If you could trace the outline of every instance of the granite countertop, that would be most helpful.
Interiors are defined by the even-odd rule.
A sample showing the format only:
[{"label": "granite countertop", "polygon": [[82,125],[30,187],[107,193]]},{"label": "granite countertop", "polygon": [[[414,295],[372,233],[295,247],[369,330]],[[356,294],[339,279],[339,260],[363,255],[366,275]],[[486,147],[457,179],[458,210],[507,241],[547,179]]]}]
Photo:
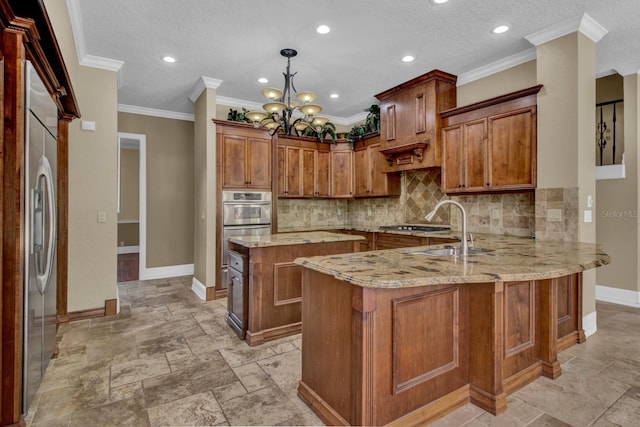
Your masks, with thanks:
[{"label": "granite countertop", "polygon": [[229,238],[229,241],[250,248],[280,246],[322,243],[345,241],[351,241],[364,240],[364,236],[352,235],[322,231],[311,231],[307,232],[296,232],[282,233],[267,235],[245,236],[238,236]]},{"label": "granite countertop", "polygon": [[493,249],[490,253],[465,257],[440,257],[412,254],[423,249],[456,245],[441,245],[405,248],[325,256],[296,258],[295,263],[358,286],[373,288],[395,288],[457,283],[469,283],[544,279],[563,276],[598,267],[610,263],[610,258],[597,244],[554,241],[539,241],[529,238],[484,234],[475,234],[475,248]]}]

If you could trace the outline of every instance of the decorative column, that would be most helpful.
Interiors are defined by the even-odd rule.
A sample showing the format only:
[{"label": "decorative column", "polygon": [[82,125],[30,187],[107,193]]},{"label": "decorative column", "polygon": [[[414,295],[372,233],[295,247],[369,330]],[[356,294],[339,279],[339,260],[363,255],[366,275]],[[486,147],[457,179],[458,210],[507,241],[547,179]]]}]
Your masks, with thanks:
[{"label": "decorative column", "polygon": [[[536,191],[536,238],[542,240],[555,240],[595,242],[595,153],[594,146],[595,114],[595,59],[596,43],[608,32],[588,15],[580,17],[565,21],[526,37],[537,49],[537,81],[544,86],[538,95],[538,187]],[[595,332],[595,269],[584,273],[584,293],[583,308],[588,318],[585,326],[588,334]]]},{"label": "decorative column", "polygon": [[215,299],[216,270],[220,268],[219,257],[215,250],[216,234],[216,211],[217,207],[216,190],[216,133],[215,124],[210,120],[216,117],[216,90],[223,81],[202,76],[190,98],[195,104],[194,142],[195,204],[194,212],[195,216],[194,227],[194,275],[192,289],[201,299],[210,300]]}]

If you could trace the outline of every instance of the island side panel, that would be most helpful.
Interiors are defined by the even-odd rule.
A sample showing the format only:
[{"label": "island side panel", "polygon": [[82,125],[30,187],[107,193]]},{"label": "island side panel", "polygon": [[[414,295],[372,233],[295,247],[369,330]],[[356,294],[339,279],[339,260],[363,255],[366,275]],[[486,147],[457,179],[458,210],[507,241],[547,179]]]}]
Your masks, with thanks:
[{"label": "island side panel", "polygon": [[302,377],[298,389],[298,396],[308,404],[327,425],[351,425],[353,400],[352,387],[352,350],[353,346],[352,335],[352,286],[329,276],[303,267],[302,273],[303,289]]},{"label": "island side panel", "polygon": [[354,252],[357,244],[353,241],[338,241],[331,242],[250,248],[250,258],[249,300],[248,307],[249,315],[246,339],[249,345],[254,346],[269,340],[301,332],[302,273],[302,267],[292,262],[299,257],[348,253]]},{"label": "island side panel", "polygon": [[557,281],[556,287],[557,309],[557,328],[558,350],[560,352],[570,347],[574,344],[584,342],[586,339],[584,331],[582,327],[582,273],[579,273],[554,279]]},{"label": "island side panel", "polygon": [[[453,285],[449,284],[395,289],[377,289],[373,322],[373,360],[367,365],[374,382],[372,399],[373,415],[371,419],[362,418],[362,423],[367,425],[406,424],[421,424],[432,421],[468,402],[469,342],[469,305],[467,284]],[[356,335],[355,340],[362,339]],[[354,329],[357,335],[360,330]]]}]

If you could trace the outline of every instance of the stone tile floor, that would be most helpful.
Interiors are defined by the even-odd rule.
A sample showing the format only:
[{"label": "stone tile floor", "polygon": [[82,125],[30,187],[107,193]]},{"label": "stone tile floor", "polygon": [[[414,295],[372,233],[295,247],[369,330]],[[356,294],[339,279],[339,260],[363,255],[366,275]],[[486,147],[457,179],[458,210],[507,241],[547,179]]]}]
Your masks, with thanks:
[{"label": "stone tile floor", "polygon": [[[126,282],[118,285],[122,311],[117,316],[80,321],[63,325],[58,332],[59,356],[51,362],[26,418],[27,424],[34,427],[79,426],[272,425],[322,425],[322,421],[295,395],[301,367],[301,340],[299,334],[251,348],[237,338],[224,321],[226,300],[201,302],[191,290],[191,276],[161,280]],[[640,426],[640,310],[598,302],[598,332],[581,345],[574,346],[561,354],[563,376],[553,381],[543,377],[511,395],[507,413],[496,418],[469,403],[431,425],[438,426]]]}]

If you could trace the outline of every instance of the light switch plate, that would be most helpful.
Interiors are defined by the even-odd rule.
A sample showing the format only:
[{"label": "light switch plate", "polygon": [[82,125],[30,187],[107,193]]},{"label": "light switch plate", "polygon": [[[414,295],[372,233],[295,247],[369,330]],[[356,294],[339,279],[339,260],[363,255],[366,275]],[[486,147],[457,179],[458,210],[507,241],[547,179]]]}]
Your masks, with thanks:
[{"label": "light switch plate", "polygon": [[560,209],[548,209],[547,212],[547,221],[552,222],[561,222],[562,220],[562,210]]}]

